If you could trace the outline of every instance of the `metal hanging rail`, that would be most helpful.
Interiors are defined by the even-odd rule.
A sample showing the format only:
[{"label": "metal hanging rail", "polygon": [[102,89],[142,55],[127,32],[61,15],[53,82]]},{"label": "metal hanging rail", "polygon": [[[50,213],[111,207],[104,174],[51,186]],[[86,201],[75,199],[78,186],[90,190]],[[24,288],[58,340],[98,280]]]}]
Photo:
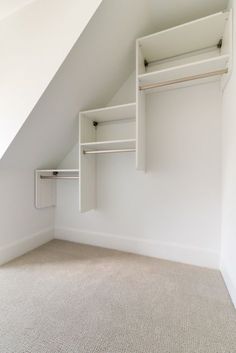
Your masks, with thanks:
[{"label": "metal hanging rail", "polygon": [[114,149],[110,150],[91,150],[83,151],[84,154],[104,154],[113,153],[130,152],[134,152],[137,150],[135,149]]},{"label": "metal hanging rail", "polygon": [[79,176],[46,176],[40,175],[40,179],[68,179],[66,180],[71,179],[69,180],[74,179],[79,179]]},{"label": "metal hanging rail", "polygon": [[[145,59],[144,62],[144,66],[146,67],[150,65],[163,62],[172,60],[175,58],[182,57],[191,54],[195,54],[193,53],[199,54],[199,50],[192,50],[190,51],[189,51],[179,54],[167,57],[167,58],[152,60],[149,61]],[[222,48],[223,40],[222,38],[217,44],[213,46],[209,46],[201,49],[200,52],[202,53],[208,51],[213,50],[217,48],[220,49]]]},{"label": "metal hanging rail", "polygon": [[180,83],[187,82],[195,80],[202,79],[210,77],[218,76],[229,73],[228,72],[228,68],[224,69],[223,69],[215,71],[197,75],[190,76],[183,78],[168,81],[160,82],[161,83],[148,84],[140,86],[139,85],[139,90],[143,91],[146,90],[157,88],[161,87],[168,86]]}]

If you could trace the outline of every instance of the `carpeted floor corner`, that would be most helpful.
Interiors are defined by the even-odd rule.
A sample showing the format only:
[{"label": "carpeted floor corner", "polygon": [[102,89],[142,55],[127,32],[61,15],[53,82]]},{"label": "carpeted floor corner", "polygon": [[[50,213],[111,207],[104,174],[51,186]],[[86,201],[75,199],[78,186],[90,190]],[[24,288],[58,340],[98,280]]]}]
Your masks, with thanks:
[{"label": "carpeted floor corner", "polygon": [[223,282],[220,272],[156,259],[88,246],[55,240],[0,268],[0,353],[236,353],[236,313]]}]

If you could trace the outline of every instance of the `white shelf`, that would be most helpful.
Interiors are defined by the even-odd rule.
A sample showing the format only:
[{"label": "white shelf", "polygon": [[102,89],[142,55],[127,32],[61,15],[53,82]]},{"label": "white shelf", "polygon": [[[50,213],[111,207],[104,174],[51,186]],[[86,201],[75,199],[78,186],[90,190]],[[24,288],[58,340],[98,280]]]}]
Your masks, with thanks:
[{"label": "white shelf", "polygon": [[82,147],[86,150],[91,150],[110,149],[126,149],[135,148],[136,144],[136,140],[134,139],[128,139],[126,140],[118,140],[106,141],[87,143],[83,143],[79,145]]},{"label": "white shelf", "polygon": [[35,206],[38,210],[39,209],[56,206],[56,185],[54,177],[53,173],[57,173],[62,175],[61,176],[57,175],[56,177],[67,177],[71,178],[71,174],[76,174],[76,178],[78,177],[79,169],[39,169],[35,171]]},{"label": "white shelf", "polygon": [[102,122],[118,120],[126,119],[135,118],[136,114],[136,103],[130,103],[128,104],[120,105],[109,107],[105,107],[105,108],[86,111],[80,112],[81,116],[82,116],[97,122]]},{"label": "white shelf", "polygon": [[161,70],[139,75],[138,78],[140,84],[149,84],[160,83],[192,76],[203,74],[220,70],[227,68],[229,60],[229,55],[223,55],[217,57],[186,64],[173,67],[167,69]]},{"label": "white shelf", "polygon": [[185,54],[186,53],[216,46],[223,37],[225,28],[226,21],[228,17],[228,13],[220,12],[215,14],[168,29],[142,38],[138,39],[138,43],[141,48],[144,58],[148,61],[161,60],[172,57]]},{"label": "white shelf", "polygon": [[36,170],[36,172],[45,173],[51,173],[55,172],[62,173],[75,173],[79,172],[79,169],[40,169]]}]

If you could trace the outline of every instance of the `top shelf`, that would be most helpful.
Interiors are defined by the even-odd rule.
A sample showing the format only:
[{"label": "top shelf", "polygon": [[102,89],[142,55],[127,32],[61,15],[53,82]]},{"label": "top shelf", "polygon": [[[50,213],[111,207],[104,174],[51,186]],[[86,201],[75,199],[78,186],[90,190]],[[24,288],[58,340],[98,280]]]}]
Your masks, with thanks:
[{"label": "top shelf", "polygon": [[225,24],[228,18],[228,12],[220,12],[213,15],[209,16],[178,26],[138,39],[138,43],[141,47],[144,58],[148,62],[162,60],[195,51],[216,46],[223,37],[224,34]]},{"label": "top shelf", "polygon": [[128,104],[120,105],[109,107],[105,107],[105,108],[86,111],[80,112],[81,116],[85,117],[97,122],[102,122],[118,120],[125,119],[135,118],[136,114],[136,103],[130,103]]}]

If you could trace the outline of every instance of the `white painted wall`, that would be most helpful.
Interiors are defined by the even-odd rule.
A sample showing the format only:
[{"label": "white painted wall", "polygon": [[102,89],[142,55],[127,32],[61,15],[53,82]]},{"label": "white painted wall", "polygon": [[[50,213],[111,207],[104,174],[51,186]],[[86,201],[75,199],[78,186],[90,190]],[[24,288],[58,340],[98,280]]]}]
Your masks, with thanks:
[{"label": "white painted wall", "polygon": [[0,22],[0,49],[1,53],[0,68],[0,143],[0,159],[8,147],[40,98],[78,38],[97,9],[102,0],[87,0],[86,2],[82,0],[37,0],[15,12]]},{"label": "white painted wall", "polygon": [[[50,116],[53,120],[57,115],[57,108],[64,112],[58,105],[57,97],[61,87],[58,82],[64,81],[70,71],[65,69],[53,82],[42,97],[40,97],[97,7],[100,1],[92,0],[88,2],[80,1],[52,1],[37,0],[26,6],[0,22],[0,50],[1,54],[0,67],[0,155],[3,153],[30,112],[31,114],[0,162],[0,264],[5,262],[30,250],[53,238],[54,214],[54,209],[36,210],[34,196],[34,170],[40,166],[49,167],[55,167],[55,153],[60,155],[61,151],[51,146],[55,140],[49,130],[47,138],[45,131]],[[21,1],[0,2],[0,10],[5,7],[5,11],[17,10],[18,6],[27,4]],[[42,98],[32,112],[31,111],[39,98]],[[70,111],[66,105],[67,111],[67,118]],[[52,128],[55,129],[55,119]],[[74,70],[74,65],[69,69]],[[76,50],[71,56],[75,56]]]},{"label": "white painted wall", "polygon": [[221,266],[223,275],[236,308],[236,102],[235,98],[236,92],[236,29],[235,25],[236,21],[236,12],[235,3],[231,2],[234,7],[233,16],[234,20],[233,47],[233,69],[230,81],[229,82],[224,93],[223,100],[223,183],[222,206],[223,213],[222,224],[222,251]]},{"label": "white painted wall", "polygon": [[5,262],[10,260],[52,239],[54,235],[53,231],[54,209],[46,209],[41,211],[37,211],[34,206],[34,171],[27,169],[21,169],[17,168],[7,169],[0,168],[0,238],[0,265]]},{"label": "white painted wall", "polygon": [[[0,162],[0,263],[10,259],[53,237],[48,230],[53,228],[54,224],[53,209],[36,210],[34,204],[34,169],[39,168],[55,168],[64,155],[71,149],[77,136],[77,112],[87,107],[103,105],[110,99],[133,68],[134,45],[136,37],[151,32],[148,10],[143,0],[130,0],[128,5],[126,0],[109,0],[103,2],[82,34],[29,116],[6,152]],[[114,31],[114,36],[109,35],[111,26]],[[130,20],[130,11],[133,7],[133,18]],[[121,21],[124,27],[120,28]],[[127,35],[127,26],[129,30]]]},{"label": "white painted wall", "polygon": [[[97,166],[97,187],[98,209],[84,214],[78,214],[78,188],[76,182],[61,181],[58,185],[58,203],[55,215],[56,237],[65,239],[141,253],[194,264],[212,267],[219,267],[221,208],[221,94],[218,83],[213,83],[164,92],[147,96],[147,173],[137,172],[135,168],[135,158],[133,154],[99,156]],[[113,104],[124,103],[123,98],[128,102],[133,101],[134,83],[134,75],[132,75],[112,100]],[[77,156],[75,148],[63,162],[61,166],[73,167],[77,165]]]}]

